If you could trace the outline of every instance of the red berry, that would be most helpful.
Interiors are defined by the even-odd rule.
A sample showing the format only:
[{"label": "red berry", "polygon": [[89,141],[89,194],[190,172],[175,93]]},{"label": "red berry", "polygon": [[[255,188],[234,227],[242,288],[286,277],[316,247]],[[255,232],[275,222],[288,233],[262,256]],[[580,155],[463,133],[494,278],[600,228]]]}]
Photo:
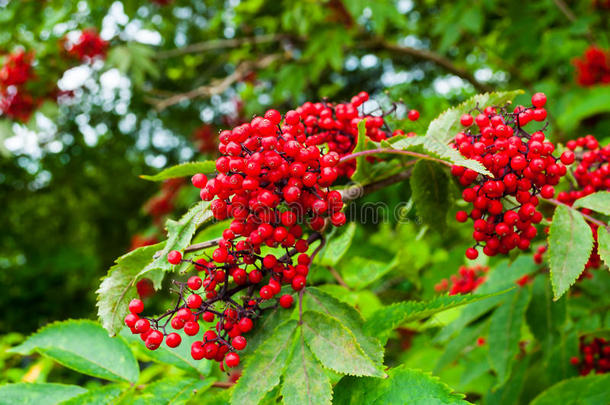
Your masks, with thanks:
[{"label": "red berry", "polygon": [[234,349],[238,350],[242,350],[246,347],[247,343],[246,339],[242,336],[237,336],[232,339],[231,343]]},{"label": "red berry", "polygon": [[243,318],[239,321],[238,325],[240,330],[244,333],[245,333],[249,332],[252,328],[253,327],[253,323],[251,319],[249,318]]},{"label": "red berry", "polygon": [[202,189],[206,186],[207,182],[207,177],[203,174],[199,173],[192,176],[191,181],[193,185],[197,188]]},{"label": "red berry", "polygon": [[545,94],[543,93],[535,93],[532,97],[531,99],[532,103],[535,107],[541,108],[542,107],[546,104],[547,98]]},{"label": "red berry", "polygon": [[182,259],[182,255],[179,251],[175,250],[168,252],[168,254],[167,259],[170,264],[176,265],[180,263]]},{"label": "red berry", "polygon": [[137,314],[141,313],[144,309],[144,305],[142,301],[139,299],[132,299],[132,300],[129,305],[129,311],[133,314]]},{"label": "red berry", "polygon": [[147,332],[150,328],[150,322],[146,319],[140,319],[135,323],[134,328],[137,332],[138,333],[143,333]]},{"label": "red berry", "polygon": [[478,257],[478,253],[476,249],[472,248],[468,248],[466,251],[466,257],[471,260],[473,260],[477,258]]},{"label": "red berry", "polygon": [[563,152],[560,158],[561,162],[565,165],[569,165],[572,164],[575,160],[575,154],[571,150],[567,150]]},{"label": "red berry", "polygon": [[180,345],[181,341],[181,336],[177,333],[173,332],[173,333],[168,334],[165,340],[168,347],[174,348]]},{"label": "red berry", "polygon": [[266,299],[271,299],[273,296],[273,291],[271,287],[267,286],[263,286],[260,290],[260,294],[261,298]]},{"label": "red berry", "polygon": [[417,121],[420,115],[419,111],[413,109],[408,112],[408,119],[412,121]]},{"label": "red berry", "polygon": [[195,309],[200,307],[203,301],[200,295],[196,294],[192,294],[188,296],[187,301],[187,305],[190,309],[191,308]]},{"label": "red berry", "polygon": [[227,366],[227,367],[232,368],[236,367],[239,365],[240,359],[238,354],[233,352],[229,353],[227,353],[225,357],[225,362]]},{"label": "red berry", "polygon": [[200,327],[198,322],[194,321],[189,321],[185,323],[184,327],[184,331],[187,335],[192,336],[196,335],[199,331]]},{"label": "red berry", "polygon": [[461,116],[460,122],[462,126],[467,126],[465,127],[472,125],[473,121],[473,117],[469,114],[465,114]]},{"label": "red berry", "polygon": [[198,276],[192,276],[188,279],[187,284],[190,289],[195,291],[201,288],[202,284],[202,281],[200,277]]},{"label": "red berry", "polygon": [[456,220],[459,222],[466,222],[468,218],[468,214],[464,211],[458,211],[456,214]]},{"label": "red berry", "polygon": [[292,295],[287,294],[280,296],[279,302],[280,306],[287,309],[291,307],[293,303],[294,299],[292,296]]}]

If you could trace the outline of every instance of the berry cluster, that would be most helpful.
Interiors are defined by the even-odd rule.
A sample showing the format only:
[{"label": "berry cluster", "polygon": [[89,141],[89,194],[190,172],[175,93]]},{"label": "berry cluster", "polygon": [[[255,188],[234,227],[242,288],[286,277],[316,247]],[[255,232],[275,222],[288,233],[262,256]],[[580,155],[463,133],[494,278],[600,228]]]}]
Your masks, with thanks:
[{"label": "berry cluster", "polygon": [[153,224],[160,226],[162,223],[163,217],[173,211],[174,207],[174,202],[180,189],[183,187],[184,183],[183,179],[177,178],[175,179],[170,179],[163,182],[159,193],[148,200],[144,205],[144,211],[153,218]]},{"label": "berry cluster", "polygon": [[581,336],[580,340],[579,347],[581,357],[572,357],[570,360],[571,364],[578,367],[580,374],[584,376],[587,375],[593,371],[597,374],[602,374],[610,371],[610,342],[603,338],[594,338],[590,343],[586,343],[585,338]]},{"label": "berry cluster", "polygon": [[577,77],[576,78],[577,83],[582,86],[592,86],[598,84],[610,84],[610,54],[598,47],[592,44],[585,52],[582,59],[576,58],[573,62],[576,68]]},{"label": "berry cluster", "polygon": [[94,29],[84,29],[74,43],[67,42],[65,45],[67,54],[83,62],[87,62],[97,58],[104,58],[106,55],[108,43],[102,39]]},{"label": "berry cluster", "polygon": [[[192,177],[192,184],[199,189],[202,200],[211,201],[210,209],[217,220],[231,219],[210,258],[201,258],[191,263],[203,274],[190,277],[186,283],[178,283],[180,297],[176,307],[158,318],[140,318],[143,306],[139,300],[133,301],[125,321],[134,333],[139,333],[149,349],[157,349],[165,337],[167,346],[174,347],[180,344],[180,334],[166,332],[167,325],[193,336],[199,333],[199,321],[210,322],[216,321],[216,325],[203,334],[203,340],[197,340],[190,349],[194,359],[214,359],[230,368],[239,365],[239,355],[235,352],[243,349],[248,341],[242,335],[252,329],[254,319],[267,309],[277,306],[291,308],[294,296],[282,292],[282,285],[289,285],[294,292],[304,289],[312,256],[306,253],[312,243],[321,238],[320,232],[329,223],[337,227],[346,223],[341,192],[328,190],[338,176],[339,153],[332,151],[325,153],[317,146],[308,142],[305,119],[299,111],[288,111],[283,118],[277,110],[268,110],[263,117],[256,117],[250,122],[220,133],[218,150],[222,155],[216,160],[217,176],[211,179],[200,173]],[[182,253],[172,250],[167,257],[169,263],[176,265],[183,261]],[[305,239],[304,223],[315,232]],[[261,254],[263,248],[273,253]],[[234,298],[241,291],[242,297]]]},{"label": "berry cluster", "polygon": [[195,142],[195,144],[200,153],[205,154],[214,154],[217,150],[217,137],[213,126],[208,124],[203,124],[195,129],[192,136]]},{"label": "berry cluster", "polygon": [[[309,146],[326,144],[330,152],[336,152],[340,158],[352,152],[356,145],[358,133],[357,125],[361,120],[366,118],[366,134],[372,141],[380,141],[389,137],[391,133],[385,124],[383,116],[373,116],[363,114],[361,106],[370,98],[367,92],[361,92],[352,98],[349,103],[332,104],[327,102],[323,103],[315,103],[307,102],[295,110],[302,120],[297,130],[300,136],[305,137],[305,144]],[[339,165],[337,169],[340,176],[351,177],[356,168],[356,161],[352,160]],[[416,112],[409,117],[416,119],[415,113],[420,114],[413,110]]]},{"label": "berry cluster", "polygon": [[448,291],[449,295],[466,294],[472,292],[485,281],[486,277],[485,276],[489,269],[489,268],[485,266],[476,265],[470,267],[464,266],[460,266],[459,270],[457,275],[452,275],[449,280],[447,279],[443,279],[434,286],[436,292],[444,292]]},{"label": "berry cluster", "polygon": [[[479,174],[462,166],[453,166],[451,172],[465,188],[462,194],[464,200],[474,206],[470,212],[458,211],[455,218],[460,222],[466,222],[470,216],[474,221],[474,237],[476,245],[466,250],[466,256],[473,260],[478,256],[477,245],[483,245],[483,253],[487,255],[506,254],[514,248],[528,249],[537,232],[536,225],[544,218],[537,209],[539,197],[552,198],[555,193],[554,187],[566,172],[565,164],[571,164],[569,154],[563,153],[560,161],[552,155],[556,147],[547,140],[542,129],[530,134],[523,129],[532,121],[543,122],[548,114],[544,108],[546,97],[542,92],[532,95],[532,107],[517,106],[511,113],[505,108],[487,107],[475,117],[467,113],[461,117],[461,124],[468,129],[456,135],[454,147],[466,158],[477,160],[492,173],[493,177]],[[509,209],[504,205],[513,205]]]},{"label": "berry cluster", "polygon": [[27,89],[26,85],[34,76],[32,68],[33,54],[20,50],[7,56],[0,70],[0,111],[9,118],[25,122],[29,120],[29,118],[39,102]]}]

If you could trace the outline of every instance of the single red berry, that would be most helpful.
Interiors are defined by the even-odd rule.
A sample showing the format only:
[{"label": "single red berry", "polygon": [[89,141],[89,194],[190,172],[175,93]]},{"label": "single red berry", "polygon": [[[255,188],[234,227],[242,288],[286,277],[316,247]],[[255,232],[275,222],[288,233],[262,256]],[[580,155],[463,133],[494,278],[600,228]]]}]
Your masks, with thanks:
[{"label": "single red berry", "polygon": [[468,114],[464,114],[463,116],[462,114],[460,121],[461,125],[466,127],[472,125],[473,121],[474,121],[472,115]]},{"label": "single red berry", "polygon": [[173,333],[168,334],[166,338],[166,343],[168,347],[174,348],[180,345],[181,341],[181,336],[177,333],[173,332]]},{"label": "single red berry", "polygon": [[534,107],[540,108],[544,106],[547,100],[547,98],[545,94],[540,92],[534,94],[531,99],[532,103]]},{"label": "single red berry", "polygon": [[232,339],[231,343],[234,349],[235,348],[237,350],[242,350],[246,347],[247,343],[247,339],[242,336],[237,336]]},{"label": "single red berry", "polygon": [[570,150],[567,150],[562,153],[560,158],[561,162],[565,165],[569,165],[573,163],[575,160],[575,156],[574,152]]},{"label": "single red berry", "polygon": [[197,188],[202,189],[206,186],[207,182],[207,177],[203,174],[199,173],[192,176],[191,181],[193,185]]},{"label": "single red berry", "polygon": [[476,249],[472,248],[468,248],[466,251],[466,257],[471,260],[473,260],[477,258],[478,257],[478,253]]},{"label": "single red berry", "polygon": [[225,357],[225,362],[228,368],[233,368],[239,365],[240,359],[238,354],[233,352],[229,353],[227,353]]},{"label": "single red berry", "polygon": [[140,319],[137,315],[133,313],[129,313],[125,318],[124,322],[128,327],[133,328],[136,322]]},{"label": "single red berry", "polygon": [[292,295],[287,294],[280,296],[279,302],[280,306],[287,309],[291,307],[293,303],[294,299]]},{"label": "single red berry", "polygon": [[182,255],[179,251],[175,250],[168,252],[168,254],[167,259],[170,264],[176,265],[180,263],[182,259]]},{"label": "single red berry", "polygon": [[304,288],[304,287],[306,283],[306,279],[303,275],[298,275],[293,278],[293,279],[291,284],[294,291],[299,291]]},{"label": "single red berry", "polygon": [[200,295],[196,294],[191,294],[187,299],[187,306],[194,309],[200,307],[203,301]]},{"label": "single red berry", "polygon": [[200,277],[198,276],[192,276],[188,279],[187,284],[190,289],[195,291],[202,287],[202,281]]},{"label": "single red berry", "polygon": [[137,314],[141,313],[144,309],[144,305],[142,301],[139,299],[132,299],[132,300],[129,305],[129,311],[133,314]]},{"label": "single red berry", "polygon": [[466,211],[458,211],[456,214],[456,220],[459,222],[466,222],[468,218],[468,215]]},{"label": "single red berry", "polygon": [[245,333],[249,332],[252,328],[253,327],[253,323],[251,319],[249,318],[243,318],[239,321],[238,325],[240,330],[244,333]]},{"label": "single red berry", "polygon": [[417,121],[420,115],[419,111],[413,109],[408,112],[408,119],[412,121]]},{"label": "single red berry", "polygon": [[259,291],[261,298],[266,299],[271,299],[273,296],[273,291],[271,287],[267,286],[263,286]]},{"label": "single red berry", "polygon": [[144,333],[150,330],[150,322],[146,319],[140,319],[135,323],[134,328],[138,333]]},{"label": "single red berry", "polygon": [[195,321],[189,321],[185,323],[184,327],[184,331],[187,335],[192,336],[196,335],[199,332],[200,328],[199,323]]}]

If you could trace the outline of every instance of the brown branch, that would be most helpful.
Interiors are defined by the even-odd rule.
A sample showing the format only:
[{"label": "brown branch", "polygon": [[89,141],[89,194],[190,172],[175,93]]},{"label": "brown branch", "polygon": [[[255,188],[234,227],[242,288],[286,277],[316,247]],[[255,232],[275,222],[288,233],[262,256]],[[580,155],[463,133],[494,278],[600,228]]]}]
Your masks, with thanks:
[{"label": "brown branch", "polygon": [[408,169],[378,181],[362,186],[354,187],[353,185],[338,191],[342,194],[342,198],[345,204],[346,203],[391,185],[405,180],[411,176],[412,168]]},{"label": "brown branch", "polygon": [[388,51],[392,53],[408,55],[418,59],[424,60],[432,62],[453,74],[462,78],[470,83],[478,90],[484,92],[489,92],[493,91],[493,87],[478,81],[471,73],[464,69],[458,67],[449,59],[441,55],[429,50],[414,48],[391,43],[382,39],[378,39],[369,43],[372,47]]},{"label": "brown branch", "polygon": [[337,282],[340,285],[349,290],[350,290],[350,288],[345,282],[342,277],[334,267],[330,266],[327,267],[333,277]]},{"label": "brown branch", "polygon": [[575,208],[558,200],[551,198],[548,199],[539,197],[540,199],[558,207],[561,206],[565,207],[578,213],[583,216],[583,218],[591,223],[603,228],[609,226],[603,222],[598,220],[587,214],[586,214]]},{"label": "brown branch", "polygon": [[[563,0],[553,0],[555,5],[568,20],[573,23],[576,21],[577,17],[569,7]],[[589,42],[594,43],[595,41],[593,34],[589,28],[587,28],[586,33],[587,38]]]},{"label": "brown branch", "polygon": [[216,239],[215,239],[199,243],[191,245],[185,248],[184,253],[194,251],[201,250],[218,245],[218,244],[222,238],[218,238]]},{"label": "brown branch", "polygon": [[226,382],[221,382],[217,381],[217,382],[212,383],[212,387],[228,389],[235,385],[235,383],[233,382],[228,381]]},{"label": "brown branch", "polygon": [[198,53],[221,49],[236,48],[245,45],[264,44],[262,43],[277,42],[287,37],[283,34],[266,34],[257,36],[228,39],[223,39],[207,41],[195,43],[182,47],[166,51],[160,51],[153,57],[156,59],[165,59],[191,53]]},{"label": "brown branch", "polygon": [[273,54],[262,57],[256,61],[245,61],[239,64],[233,73],[221,79],[212,80],[209,84],[201,86],[187,92],[174,95],[165,99],[159,100],[149,99],[148,101],[155,106],[156,111],[161,111],[169,107],[179,103],[185,100],[189,100],[201,97],[209,97],[223,93],[232,85],[242,80],[253,70],[267,67],[280,57],[278,54]]}]

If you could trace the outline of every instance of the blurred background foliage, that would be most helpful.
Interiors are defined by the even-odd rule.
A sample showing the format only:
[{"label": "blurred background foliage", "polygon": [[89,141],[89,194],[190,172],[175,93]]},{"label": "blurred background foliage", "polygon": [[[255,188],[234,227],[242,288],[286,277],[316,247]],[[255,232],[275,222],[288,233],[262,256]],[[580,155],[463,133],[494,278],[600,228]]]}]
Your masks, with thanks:
[{"label": "blurred background foliage", "polygon": [[[490,0],[424,1],[400,0],[328,0],[124,1],[0,0],[0,61],[21,49],[34,55],[29,91],[41,100],[27,120],[15,120],[7,114],[0,115],[0,277],[1,333],[12,331],[27,333],[52,320],[94,316],[94,292],[113,259],[133,247],[154,241],[160,234],[165,215],[176,215],[197,198],[178,181],[160,186],[137,178],[178,162],[212,158],[217,131],[271,107],[284,111],[308,100],[346,100],[363,89],[385,106],[399,100],[421,112],[421,121],[396,124],[404,130],[417,132],[446,107],[479,92],[515,88],[548,93],[552,140],[564,141],[593,132],[606,144],[610,127],[609,73],[585,84],[574,61],[594,45],[609,52],[610,6],[607,1],[542,0],[533,2]],[[416,228],[402,230],[418,248],[414,257],[403,254],[401,260],[417,272],[427,263],[443,263],[451,258],[440,247],[449,245],[450,236],[433,235],[427,243],[419,241]],[[108,45],[104,56],[84,61],[69,60],[63,43],[84,29],[94,29]],[[382,261],[401,251],[401,246],[386,246],[394,231],[382,226],[372,238]],[[408,192],[394,187],[368,198],[404,202]],[[386,298],[409,291],[413,284],[399,277],[383,284],[392,287]],[[455,256],[453,268],[443,267],[438,279],[455,271],[463,258]],[[67,97],[46,97],[55,88]],[[359,230],[356,239],[369,237]],[[422,283],[435,284],[424,276]]]}]

